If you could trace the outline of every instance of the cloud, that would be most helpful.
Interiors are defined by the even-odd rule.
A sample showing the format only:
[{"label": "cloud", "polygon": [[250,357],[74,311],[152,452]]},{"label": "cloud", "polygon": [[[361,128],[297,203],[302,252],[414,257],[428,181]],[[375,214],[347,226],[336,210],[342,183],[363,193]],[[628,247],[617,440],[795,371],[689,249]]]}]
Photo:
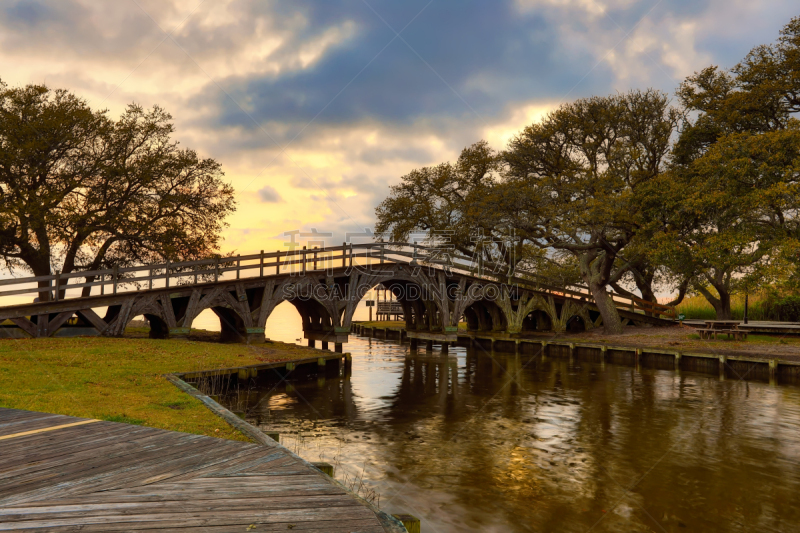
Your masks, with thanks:
[{"label": "cloud", "polygon": [[145,0],[117,3],[82,0],[11,0],[0,3],[0,77],[11,85],[43,82],[75,91],[97,109],[108,107],[113,117],[133,100],[147,107],[159,103],[175,116],[177,141],[219,161],[237,191],[240,209],[230,220],[227,245],[242,249],[262,249],[260,228],[271,228],[267,233],[313,227],[336,233],[335,240],[374,224],[374,208],[410,169],[455,160],[463,147],[483,138],[499,150],[519,130],[568,100],[650,86],[672,94],[681,79],[709,64],[732,66],[754,46],[774,41],[781,26],[797,13],[796,0],[669,0],[499,0],[492,2],[469,0],[409,0],[404,2],[332,0],[216,0]]},{"label": "cloud", "polygon": [[261,202],[270,203],[278,203],[284,201],[280,194],[274,187],[267,185],[258,190],[258,194]]}]

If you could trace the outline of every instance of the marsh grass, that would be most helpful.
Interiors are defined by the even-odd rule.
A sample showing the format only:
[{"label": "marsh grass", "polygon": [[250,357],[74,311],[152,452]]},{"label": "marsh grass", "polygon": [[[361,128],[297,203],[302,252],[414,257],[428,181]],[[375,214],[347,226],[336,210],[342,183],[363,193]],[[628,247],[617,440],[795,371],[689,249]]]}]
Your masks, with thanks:
[{"label": "marsh grass", "polygon": [[0,407],[52,413],[135,424],[164,429],[241,440],[248,439],[205,408],[201,402],[185,394],[166,380],[163,375],[169,373],[241,366],[263,362],[290,360],[314,356],[309,348],[276,342],[259,345],[226,344],[193,340],[161,340],[142,338],[73,337],[38,339],[0,339]]},{"label": "marsh grass", "polygon": [[[774,315],[774,303],[776,299],[775,295],[765,290],[749,295],[748,310],[748,318],[755,321],[770,320],[778,320]],[[702,296],[695,296],[686,299],[677,306],[677,312],[685,315],[687,319],[716,320],[716,312],[709,302]],[[742,321],[744,314],[745,294],[741,294],[732,296],[731,307],[733,319]]]}]

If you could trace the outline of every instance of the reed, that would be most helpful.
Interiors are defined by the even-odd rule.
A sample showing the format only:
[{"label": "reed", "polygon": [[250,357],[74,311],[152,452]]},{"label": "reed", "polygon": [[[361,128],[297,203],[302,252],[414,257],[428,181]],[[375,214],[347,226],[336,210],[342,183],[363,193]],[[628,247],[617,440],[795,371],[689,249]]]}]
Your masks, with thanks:
[{"label": "reed", "polygon": [[[782,296],[773,288],[761,290],[749,295],[748,302],[748,319],[757,321],[768,320],[789,320],[793,317],[782,316],[781,305],[786,299],[793,298],[793,295]],[[685,319],[693,319],[712,320],[716,318],[715,310],[705,297],[698,295],[686,299],[677,306],[677,312],[685,315]],[[732,318],[736,320],[744,319],[745,294],[737,294],[732,297],[731,306]]]}]

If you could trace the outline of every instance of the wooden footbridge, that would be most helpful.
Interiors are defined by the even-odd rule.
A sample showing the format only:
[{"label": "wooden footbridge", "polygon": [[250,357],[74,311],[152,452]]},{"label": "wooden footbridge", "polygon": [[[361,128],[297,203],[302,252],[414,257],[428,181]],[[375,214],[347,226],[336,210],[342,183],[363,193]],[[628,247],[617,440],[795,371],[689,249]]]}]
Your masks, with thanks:
[{"label": "wooden footbridge", "polygon": [[[32,337],[48,337],[78,328],[106,336],[121,336],[133,318],[143,315],[149,320],[151,338],[188,335],[196,316],[210,308],[220,319],[222,340],[238,342],[264,342],[264,328],[273,309],[284,300],[294,305],[302,318],[305,337],[313,347],[315,342],[334,343],[337,350],[347,341],[357,304],[369,290],[379,284],[389,289],[402,308],[409,338],[455,342],[458,322],[464,318],[472,331],[499,332],[515,335],[534,330],[554,331],[588,329],[601,325],[600,315],[589,290],[580,286],[559,287],[533,273],[519,272],[510,277],[500,266],[452,254],[446,255],[417,244],[375,242],[366,244],[349,244],[328,248],[300,249],[179,263],[169,263],[0,280],[0,304],[14,298],[36,298],[36,302],[0,306],[0,334],[10,335],[13,328]],[[674,323],[674,308],[616,294],[610,294],[625,323],[661,325]]]}]

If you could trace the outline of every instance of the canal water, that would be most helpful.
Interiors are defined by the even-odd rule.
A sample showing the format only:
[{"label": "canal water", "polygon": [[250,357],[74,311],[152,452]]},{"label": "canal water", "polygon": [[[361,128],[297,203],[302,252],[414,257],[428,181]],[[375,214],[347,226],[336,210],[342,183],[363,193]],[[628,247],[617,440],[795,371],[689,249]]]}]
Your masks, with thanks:
[{"label": "canal water", "polygon": [[[800,531],[800,389],[685,372],[664,371],[527,356],[453,348],[449,353],[411,353],[408,345],[353,336],[344,349],[353,355],[352,376],[281,384],[258,390],[240,391],[230,407],[247,409],[247,419],[281,435],[282,443],[309,461],[326,461],[336,465],[336,478],[391,513],[406,512],[420,517],[423,532],[657,532]],[[267,336],[292,343],[301,337],[300,322],[292,308],[283,307],[271,320]]]}]

